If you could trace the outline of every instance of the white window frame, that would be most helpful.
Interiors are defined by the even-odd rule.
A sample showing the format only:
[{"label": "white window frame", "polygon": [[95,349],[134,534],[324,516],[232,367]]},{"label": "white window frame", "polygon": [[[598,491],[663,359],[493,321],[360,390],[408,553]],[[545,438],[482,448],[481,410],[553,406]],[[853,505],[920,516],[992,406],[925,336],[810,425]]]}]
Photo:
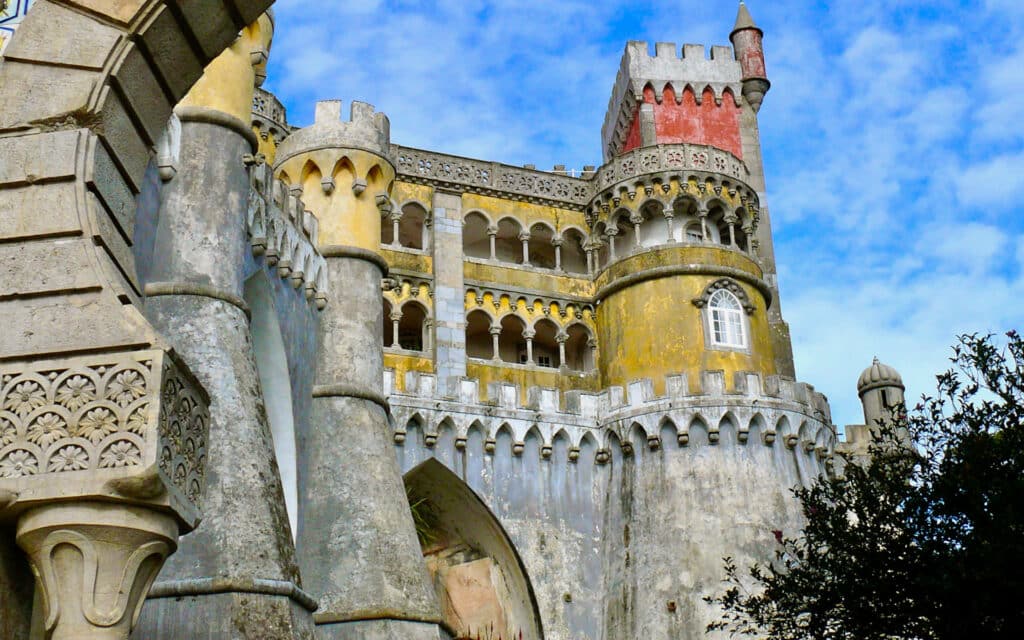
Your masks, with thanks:
[{"label": "white window frame", "polygon": [[[708,302],[707,309],[707,322],[708,336],[711,346],[728,349],[745,350],[749,349],[749,335],[746,316],[742,304],[735,295],[724,289],[719,289],[713,293]],[[721,303],[723,299],[728,300],[731,304],[724,307]]]}]

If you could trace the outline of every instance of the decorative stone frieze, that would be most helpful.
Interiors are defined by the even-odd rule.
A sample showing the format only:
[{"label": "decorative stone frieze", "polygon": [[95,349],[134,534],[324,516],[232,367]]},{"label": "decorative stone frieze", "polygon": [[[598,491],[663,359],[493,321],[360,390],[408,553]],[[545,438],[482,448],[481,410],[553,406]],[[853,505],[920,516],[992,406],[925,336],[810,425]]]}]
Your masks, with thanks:
[{"label": "decorative stone frieze", "polygon": [[635,177],[651,175],[669,171],[695,171],[720,174],[742,181],[748,179],[749,171],[744,162],[729,152],[709,146],[690,144],[673,144],[640,148],[617,157],[602,167],[597,173],[596,184],[598,189],[602,189],[618,182]]},{"label": "decorative stone frieze", "polygon": [[0,365],[0,494],[7,496],[7,507],[0,511],[0,520],[9,519],[33,507],[60,501],[91,499],[134,503],[158,508],[176,516],[186,531],[198,525],[205,480],[206,446],[209,423],[208,399],[203,389],[171,353],[156,349],[129,353],[84,356],[27,365]]},{"label": "decorative stone frieze", "polygon": [[541,204],[552,204],[574,210],[581,210],[591,201],[593,189],[589,181],[541,171],[519,168],[492,162],[488,162],[392,145],[391,156],[397,168],[399,180],[450,188],[454,187],[461,191],[488,195],[492,195]]}]

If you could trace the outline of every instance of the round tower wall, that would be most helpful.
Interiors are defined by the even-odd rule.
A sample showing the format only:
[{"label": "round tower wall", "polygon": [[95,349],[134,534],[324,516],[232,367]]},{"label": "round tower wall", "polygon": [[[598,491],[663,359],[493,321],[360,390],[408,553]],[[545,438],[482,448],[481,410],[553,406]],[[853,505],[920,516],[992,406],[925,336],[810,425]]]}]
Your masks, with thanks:
[{"label": "round tower wall", "polygon": [[[598,297],[602,300],[598,313],[598,339],[602,355],[599,362],[602,386],[626,385],[637,378],[651,377],[658,383],[667,375],[685,373],[692,380],[697,379],[700,371],[721,370],[730,382],[741,372],[752,372],[767,376],[776,374],[770,328],[767,315],[767,286],[760,279],[760,270],[750,258],[735,250],[697,246],[666,246],[631,256],[610,266],[598,279]],[[710,315],[706,302],[709,291],[728,285],[740,303],[749,306],[742,313],[745,348],[717,347],[713,342]]]}]

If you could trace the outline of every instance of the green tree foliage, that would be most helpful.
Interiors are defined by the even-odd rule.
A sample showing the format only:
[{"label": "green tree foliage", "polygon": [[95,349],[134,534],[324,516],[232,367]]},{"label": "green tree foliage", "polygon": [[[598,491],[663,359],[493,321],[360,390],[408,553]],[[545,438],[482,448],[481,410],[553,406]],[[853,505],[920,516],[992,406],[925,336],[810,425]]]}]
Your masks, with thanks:
[{"label": "green tree foliage", "polygon": [[876,426],[869,458],[840,461],[841,474],[795,490],[806,520],[805,529],[792,537],[776,530],[778,546],[774,561],[742,571],[727,557],[725,592],[704,599],[721,607],[722,617],[707,629],[776,640],[981,640],[1024,637],[1024,340],[1012,331],[1002,347],[990,336],[962,335],[954,349],[953,368],[937,377],[937,395],[927,396],[909,414],[902,408],[893,408],[891,421]]}]

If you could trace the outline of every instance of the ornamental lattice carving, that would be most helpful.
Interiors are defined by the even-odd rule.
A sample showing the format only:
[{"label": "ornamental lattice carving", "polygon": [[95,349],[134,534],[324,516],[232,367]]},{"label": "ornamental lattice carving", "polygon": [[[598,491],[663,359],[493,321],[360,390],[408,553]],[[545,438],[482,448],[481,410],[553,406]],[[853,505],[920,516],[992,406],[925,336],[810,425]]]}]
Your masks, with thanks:
[{"label": "ornamental lattice carving", "polygon": [[[198,384],[166,352],[155,351],[70,358],[53,363],[0,367],[0,490],[8,490],[24,501],[43,499],[54,493],[69,498],[69,490],[87,495],[119,493],[135,499],[159,499],[173,506],[179,503],[198,514],[205,485],[206,444],[209,426],[208,400]],[[137,490],[122,482],[137,476],[152,476],[155,471],[161,478],[163,489],[142,483]]]}]

